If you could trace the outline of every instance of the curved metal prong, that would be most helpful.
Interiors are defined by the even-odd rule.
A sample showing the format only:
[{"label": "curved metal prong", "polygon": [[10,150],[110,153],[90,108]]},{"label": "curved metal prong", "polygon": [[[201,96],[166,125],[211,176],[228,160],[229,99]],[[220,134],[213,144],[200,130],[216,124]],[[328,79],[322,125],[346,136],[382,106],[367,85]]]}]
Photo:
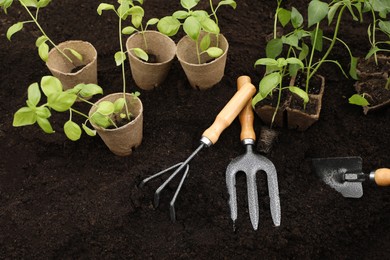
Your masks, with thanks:
[{"label": "curved metal prong", "polygon": [[259,211],[258,196],[256,180],[256,172],[249,174],[246,175],[247,182],[248,204],[250,219],[254,230],[258,230],[259,218]]},{"label": "curved metal prong", "polygon": [[168,172],[173,169],[180,166],[183,163],[181,162],[168,168],[159,172],[144,179],[142,181],[139,185],[140,189],[141,188],[149,181],[160,176],[165,173]]},{"label": "curved metal prong", "polygon": [[229,196],[229,203],[231,219],[232,219],[233,223],[237,220],[238,211],[237,208],[237,203],[236,184],[236,171],[230,167],[229,168],[230,164],[226,171],[226,183]]},{"label": "curved metal prong", "polygon": [[187,164],[184,172],[180,182],[170,203],[170,213],[171,221],[174,222],[176,221],[175,207],[175,202],[181,189],[188,174],[189,170],[189,165]]}]

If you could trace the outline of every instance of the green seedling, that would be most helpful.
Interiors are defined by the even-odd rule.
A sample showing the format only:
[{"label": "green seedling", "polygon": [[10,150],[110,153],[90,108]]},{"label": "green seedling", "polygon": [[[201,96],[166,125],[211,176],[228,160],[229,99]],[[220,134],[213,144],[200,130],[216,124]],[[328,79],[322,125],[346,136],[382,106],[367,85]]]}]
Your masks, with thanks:
[{"label": "green seedling", "polygon": [[[130,15],[131,19],[131,26],[127,26],[123,28],[120,26],[121,33],[125,35],[130,35],[136,32],[140,32],[143,37],[145,48],[144,50],[140,48],[134,48],[130,50],[141,60],[148,61],[149,59],[147,52],[145,50],[148,50],[148,45],[147,40],[145,36],[145,32],[149,26],[157,24],[159,20],[158,18],[152,18],[148,20],[144,26],[142,23],[144,15],[144,10],[141,6],[139,6],[143,4],[143,0],[136,0],[140,5],[139,5],[135,5],[133,1],[128,0],[126,1],[121,1],[119,6],[116,10],[114,5],[105,3],[101,3],[98,7],[97,11],[100,16],[103,10],[111,10],[115,12],[118,17],[122,20],[126,20]],[[117,54],[117,61],[122,61],[124,52]]]},{"label": "green seedling", "polygon": [[[45,62],[47,61],[50,48],[47,42],[48,42],[62,55],[70,62],[73,64],[73,60],[63,51],[67,50],[76,58],[82,62],[83,56],[75,50],[70,48],[67,48],[63,50],[59,49],[57,45],[50,39],[38,21],[39,11],[43,8],[47,6],[52,0],[19,0],[20,5],[23,7],[28,14],[32,20],[22,21],[18,22],[9,27],[6,34],[7,38],[11,41],[11,37],[16,33],[22,30],[25,24],[34,23],[42,34],[42,36],[38,37],[35,44],[38,49],[38,53],[41,59]],[[7,14],[7,10],[12,4],[14,0],[0,0],[0,6]]]},{"label": "green seedling", "polygon": [[[347,9],[354,20],[362,21],[362,1],[358,0],[336,0],[328,3],[317,0],[312,0],[308,6],[308,15],[307,28],[315,28],[310,30],[306,29],[302,14],[294,7],[290,11],[280,7],[283,0],[277,0],[277,8],[275,13],[274,26],[274,38],[266,44],[266,57],[275,59],[282,54],[285,46],[288,48],[286,58],[294,57],[300,59],[304,64],[304,68],[299,68],[298,64],[290,64],[288,69],[291,76],[296,75],[299,69],[306,76],[305,87],[305,92],[308,93],[310,82],[313,77],[324,63],[333,63],[337,65],[345,76],[347,76],[339,62],[328,58],[335,44],[340,42],[347,50],[350,57],[350,68],[349,73],[352,78],[357,79],[356,70],[357,58],[353,56],[351,51],[348,45],[338,37],[339,29],[342,24],[342,18]],[[334,28],[332,37],[326,37],[320,27],[321,22],[326,19],[328,20],[328,25]],[[290,32],[278,37],[276,33],[276,28],[278,20],[284,28],[289,24],[294,29]],[[324,41],[329,42],[326,48]]]},{"label": "green seedling", "polygon": [[[210,58],[218,58],[223,54],[223,50],[218,47],[218,36],[220,33],[220,29],[218,23],[217,11],[221,6],[228,5],[235,9],[237,3],[233,0],[228,0],[220,1],[216,7],[213,6],[212,0],[210,2],[211,13],[210,14],[204,10],[194,10],[200,0],[181,0],[180,2],[183,10],[176,11],[170,16],[166,16],[159,20],[157,27],[160,32],[168,36],[172,36],[176,35],[181,27],[188,37],[194,41],[196,45],[196,52],[199,65],[201,62],[201,55],[206,52]],[[216,35],[217,39],[216,46],[211,46],[211,41],[210,34]],[[206,34],[200,39],[202,32]]]},{"label": "green seedling", "polygon": [[368,106],[370,105],[368,101],[365,97],[366,94],[364,93],[362,94],[355,94],[350,97],[348,101],[349,101],[350,104],[356,105],[364,107],[364,106]]},{"label": "green seedling", "polygon": [[296,58],[278,58],[277,60],[270,58],[262,58],[255,61],[255,66],[262,65],[266,66],[267,70],[266,74],[262,79],[259,84],[259,91],[252,100],[252,105],[253,107],[259,102],[269,96],[272,96],[276,88],[278,93],[277,102],[276,108],[271,121],[271,128],[274,121],[276,115],[280,106],[281,99],[283,90],[288,90],[293,93],[299,96],[303,100],[305,104],[309,102],[309,97],[307,93],[303,90],[295,86],[291,86],[283,87],[283,77],[290,76],[287,69],[289,65],[296,65],[300,68],[304,67],[303,62]]},{"label": "green seedling", "polygon": [[[126,82],[125,67],[124,62],[126,59],[126,53],[124,50],[122,35],[125,28],[122,27],[122,22],[130,16],[132,20],[132,24],[137,28],[141,26],[142,22],[143,14],[143,9],[138,6],[136,6],[132,0],[118,0],[119,5],[117,9],[111,4],[102,3],[98,6],[97,10],[97,14],[102,15],[102,11],[111,10],[117,14],[118,18],[118,38],[120,50],[114,54],[114,58],[117,66],[121,66],[122,76],[122,83],[123,81],[122,92],[123,94],[122,101],[114,102],[113,105],[107,105],[106,109],[110,112],[117,113],[117,109],[112,109],[113,107],[120,106],[117,104],[123,104],[125,112],[120,112],[120,118],[126,119],[131,122],[131,114],[129,110],[127,102],[125,102],[126,98]],[[146,52],[139,48],[134,48],[133,50],[137,56],[144,60],[148,60],[148,56]],[[97,115],[95,120],[99,121],[99,125],[106,128],[110,123],[103,118],[101,122],[98,120],[101,116]],[[138,92],[137,92],[132,95],[136,96],[140,96]],[[136,0],[141,4],[144,2],[141,0]],[[128,30],[129,33],[131,29],[125,29]],[[138,27],[135,25],[139,25]]]}]

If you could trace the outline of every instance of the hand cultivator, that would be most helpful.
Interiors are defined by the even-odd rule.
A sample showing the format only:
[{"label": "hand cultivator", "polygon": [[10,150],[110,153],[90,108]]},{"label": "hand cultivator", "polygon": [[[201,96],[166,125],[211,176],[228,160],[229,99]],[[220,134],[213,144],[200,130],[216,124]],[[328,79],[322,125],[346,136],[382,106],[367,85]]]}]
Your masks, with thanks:
[{"label": "hand cultivator", "polygon": [[174,171],[163,184],[159,186],[154,195],[154,204],[155,208],[159,205],[160,195],[162,191],[175,176],[183,171],[183,175],[172,199],[170,203],[170,216],[173,223],[176,219],[175,206],[175,202],[187,175],[189,171],[189,163],[202,148],[211,146],[216,143],[221,133],[230,125],[254,94],[256,92],[256,88],[249,82],[242,86],[220,112],[213,123],[202,135],[199,146],[186,160],[146,178],[141,182],[140,187],[144,186],[149,181],[173,170]]},{"label": "hand cultivator", "polygon": [[[257,230],[259,221],[259,214],[258,197],[256,181],[256,173],[263,170],[267,175],[271,214],[275,226],[279,226],[281,215],[278,186],[277,173],[275,168],[272,162],[264,156],[253,153],[253,147],[255,143],[256,136],[253,127],[254,114],[252,109],[251,100],[249,100],[239,116],[242,130],[240,138],[243,144],[246,148],[246,153],[234,159],[228,166],[226,172],[226,181],[228,192],[230,196],[229,200],[229,204],[231,212],[231,217],[234,223],[237,218],[237,206],[236,185],[236,181],[235,177],[237,172],[244,172],[246,175],[248,195],[249,212],[252,225],[255,230]],[[250,78],[246,76],[240,76],[237,81],[238,89],[250,82]]]}]

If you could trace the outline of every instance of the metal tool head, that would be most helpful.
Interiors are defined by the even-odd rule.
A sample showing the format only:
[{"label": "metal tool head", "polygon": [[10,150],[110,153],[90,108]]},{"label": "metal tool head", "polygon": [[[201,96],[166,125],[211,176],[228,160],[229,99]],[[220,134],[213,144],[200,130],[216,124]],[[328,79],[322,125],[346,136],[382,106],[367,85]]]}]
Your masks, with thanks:
[{"label": "metal tool head", "polygon": [[358,198],[362,197],[363,193],[362,182],[350,182],[345,179],[346,174],[362,174],[362,159],[359,157],[335,157],[333,158],[320,158],[312,159],[312,165],[314,170],[319,177],[327,184],[339,192],[345,197],[352,198]]},{"label": "metal tool head", "polygon": [[257,230],[259,222],[259,212],[258,197],[256,179],[256,174],[261,171],[264,171],[267,175],[268,188],[270,200],[270,207],[272,219],[275,226],[280,226],[281,213],[280,212],[280,205],[278,185],[277,174],[276,170],[272,162],[264,156],[253,153],[253,145],[247,145],[247,153],[236,158],[228,165],[226,172],[226,181],[228,192],[230,196],[229,200],[229,204],[231,212],[231,217],[234,223],[237,218],[237,206],[236,183],[236,174],[243,171],[246,175],[248,196],[248,204],[250,217],[253,228]]}]

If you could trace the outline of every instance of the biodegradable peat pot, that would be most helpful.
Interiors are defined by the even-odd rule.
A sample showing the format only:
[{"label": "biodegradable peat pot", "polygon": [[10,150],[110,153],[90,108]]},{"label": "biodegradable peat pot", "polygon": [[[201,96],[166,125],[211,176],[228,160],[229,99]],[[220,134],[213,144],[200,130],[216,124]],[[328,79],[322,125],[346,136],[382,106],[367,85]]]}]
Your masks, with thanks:
[{"label": "biodegradable peat pot", "polygon": [[[48,58],[46,64],[52,74],[60,80],[64,88],[64,90],[72,88],[80,83],[84,83],[88,84],[90,83],[97,84],[97,52],[93,45],[88,42],[82,41],[73,40],[64,42],[58,45],[58,48],[64,52],[67,56],[73,60],[73,64],[60,53],[57,49],[53,48],[49,53]],[[83,61],[79,60],[71,54],[69,50],[63,50],[67,48],[70,48],[75,50],[82,55]],[[81,69],[77,70],[78,66]]]},{"label": "biodegradable peat pot", "polygon": [[[226,64],[227,54],[229,46],[227,39],[220,33],[218,36],[218,47],[223,50],[223,54],[219,57],[213,60],[209,57],[207,53],[203,53],[201,56],[201,64],[199,64],[196,52],[196,43],[189,36],[185,36],[178,42],[176,55],[185,73],[190,84],[194,89],[203,90],[210,88],[219,82],[220,82],[223,77]],[[210,34],[211,42],[210,46],[216,46],[217,40],[217,36],[213,34]],[[206,33],[202,32],[199,41],[199,43]]]},{"label": "biodegradable peat pot", "polygon": [[374,77],[387,77],[390,73],[390,56],[381,54],[377,56],[377,61],[378,63],[375,62],[374,56],[370,57],[368,60],[362,59],[364,58],[359,59],[359,61],[357,65],[357,74],[359,78],[359,80],[363,81],[366,79]]},{"label": "biodegradable peat pot", "polygon": [[[141,100],[137,97],[135,97],[130,94],[126,93],[126,99],[130,113],[135,117],[132,121],[118,128],[112,129],[105,129],[93,124],[92,125],[96,130],[99,135],[110,150],[115,154],[119,156],[127,156],[132,153],[132,149],[137,147],[141,144],[143,136],[143,106]],[[115,93],[104,97],[95,103],[97,104],[103,101],[109,101],[113,102],[123,96],[123,93]],[[88,113],[90,117],[96,110],[96,106],[93,106]]]},{"label": "biodegradable peat pot", "polygon": [[[135,82],[138,87],[145,90],[151,90],[158,86],[164,81],[167,76],[176,52],[176,44],[171,38],[157,31],[145,31],[145,35],[148,47],[146,50],[144,39],[141,32],[136,33],[129,37],[126,44],[132,75]],[[147,52],[149,56],[155,57],[155,61],[153,63],[140,60],[131,50],[133,48],[140,48]]]},{"label": "biodegradable peat pot", "polygon": [[318,121],[320,116],[320,112],[322,107],[322,100],[324,92],[325,86],[325,78],[319,75],[316,75],[317,79],[318,79],[319,83],[318,89],[316,94],[309,94],[309,100],[304,111],[303,107],[303,103],[301,99],[295,95],[292,95],[291,97],[289,106],[286,108],[287,114],[287,125],[289,129],[295,129],[299,131],[304,131],[308,129],[311,125]]},{"label": "biodegradable peat pot", "polygon": [[355,83],[355,89],[359,95],[364,94],[366,98],[370,105],[368,106],[364,106],[363,109],[364,114],[366,114],[373,111],[378,110],[387,106],[390,105],[390,90],[385,88],[388,78],[384,77],[372,77],[367,79],[363,81],[359,81]]}]

